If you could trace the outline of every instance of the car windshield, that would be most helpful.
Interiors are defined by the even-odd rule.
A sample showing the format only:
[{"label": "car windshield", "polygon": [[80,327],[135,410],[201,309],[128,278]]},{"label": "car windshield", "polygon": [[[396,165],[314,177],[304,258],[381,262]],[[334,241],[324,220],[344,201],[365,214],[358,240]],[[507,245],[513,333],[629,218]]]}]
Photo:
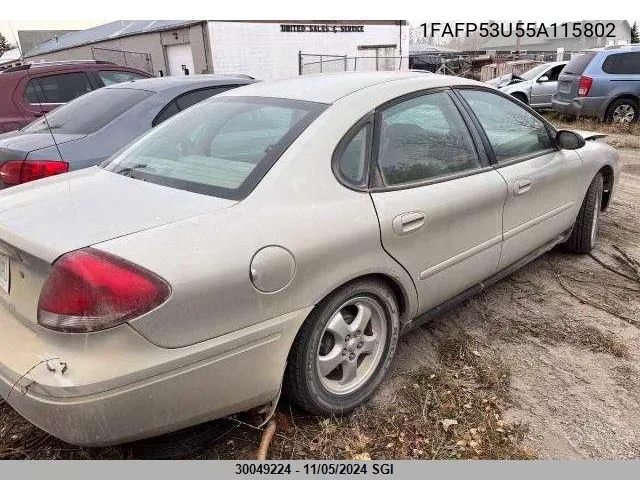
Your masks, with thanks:
[{"label": "car windshield", "polygon": [[106,170],[138,179],[188,191],[230,199],[241,199],[250,193],[268,170],[297,137],[327,106],[323,104],[294,100],[257,97],[216,97],[189,108],[151,131],[125,151],[103,164]]},{"label": "car windshield", "polygon": [[21,129],[26,133],[49,133],[49,128],[55,133],[82,134],[90,134],[102,128],[128,110],[154,93],[146,90],[121,88],[103,88],[82,96],[58,108],[46,115],[46,119],[42,117]]},{"label": "car windshield", "polygon": [[520,78],[524,80],[532,80],[538,75],[542,73],[548,68],[550,68],[547,64],[543,64],[534,67],[531,69],[517,76]]}]

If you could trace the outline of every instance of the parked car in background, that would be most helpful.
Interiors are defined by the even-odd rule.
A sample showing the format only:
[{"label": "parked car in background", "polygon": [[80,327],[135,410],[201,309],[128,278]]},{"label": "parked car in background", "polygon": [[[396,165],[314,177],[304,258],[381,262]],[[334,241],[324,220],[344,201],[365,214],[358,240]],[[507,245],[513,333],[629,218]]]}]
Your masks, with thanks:
[{"label": "parked car in background", "polygon": [[506,93],[511,95],[524,103],[529,105],[533,108],[550,108],[552,96],[556,93],[557,89],[559,75],[565,66],[567,62],[551,62],[536,66],[520,75],[511,75],[503,79],[497,83],[496,87]]},{"label": "parked car in background", "polygon": [[559,77],[558,90],[552,101],[553,109],[560,113],[575,116],[594,117],[606,122],[626,123],[638,120],[640,109],[640,45],[621,45],[586,51],[569,62]]},{"label": "parked car in background", "polygon": [[65,62],[52,62],[28,63],[0,71],[0,133],[18,129],[65,103],[93,90],[116,83],[151,77],[149,73],[132,68],[120,66],[109,62],[97,61],[69,61]]},{"label": "parked car in background", "polygon": [[195,76],[152,78],[115,84],[90,93],[74,100],[18,131],[0,134],[0,189],[52,175],[84,168],[98,164],[136,138],[177,113],[207,98],[233,88],[255,82],[249,77],[244,76],[199,75]]},{"label": "parked car in background", "polygon": [[456,305],[560,243],[574,253],[589,253],[597,239],[599,215],[611,201],[618,172],[617,152],[607,144],[584,140],[592,135],[556,129],[523,103],[482,83],[457,77],[409,72],[349,73],[302,76],[241,87],[208,99],[156,127],[100,166],[0,191],[0,395],[21,414],[46,431],[76,445],[105,445],[153,436],[276,401],[283,383],[288,398],[312,414],[341,415],[370,399],[390,367],[400,335]]}]

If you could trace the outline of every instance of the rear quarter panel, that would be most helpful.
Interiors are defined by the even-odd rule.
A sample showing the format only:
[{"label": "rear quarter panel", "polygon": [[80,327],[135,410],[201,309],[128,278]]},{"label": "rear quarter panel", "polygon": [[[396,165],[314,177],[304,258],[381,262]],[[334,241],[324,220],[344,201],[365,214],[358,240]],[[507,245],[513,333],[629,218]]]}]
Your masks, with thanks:
[{"label": "rear quarter panel", "polygon": [[[417,307],[417,295],[413,283],[405,270],[388,255],[381,246],[378,220],[369,194],[350,190],[336,180],[331,169],[331,158],[335,147],[349,127],[370,110],[375,97],[347,102],[351,107],[329,109],[316,120],[283,155],[249,197],[234,206],[215,214],[202,216],[99,244],[99,248],[131,260],[163,276],[173,287],[172,297],[162,307],[129,323],[152,342],[163,347],[178,347],[196,343],[270,319],[289,312],[315,305],[333,290],[359,276],[376,273],[387,275],[401,285],[407,306],[405,320],[413,315]],[[273,293],[262,293],[254,288],[249,277],[251,259],[258,250],[271,244],[285,247],[295,257],[295,273],[289,285]],[[380,103],[389,97],[382,95]]]}]

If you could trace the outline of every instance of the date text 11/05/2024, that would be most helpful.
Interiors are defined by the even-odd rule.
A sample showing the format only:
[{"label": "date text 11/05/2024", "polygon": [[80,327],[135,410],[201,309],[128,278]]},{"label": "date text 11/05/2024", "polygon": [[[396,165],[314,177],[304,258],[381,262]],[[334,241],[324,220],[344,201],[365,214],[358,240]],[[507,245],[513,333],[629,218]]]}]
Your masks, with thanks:
[{"label": "date text 11/05/2024", "polygon": [[423,37],[469,37],[474,34],[484,37],[509,37],[513,35],[517,37],[538,38],[544,38],[571,37],[575,38],[584,37],[596,37],[615,38],[615,22],[586,22],[554,23],[518,22],[508,23],[486,22],[479,23],[459,22],[452,23],[422,23]]},{"label": "date text 11/05/2024", "polygon": [[280,475],[303,474],[308,476],[319,475],[373,475],[388,476],[394,474],[394,467],[393,463],[361,462],[341,462],[335,463],[329,462],[307,463],[299,465],[287,463],[273,462],[260,463],[256,462],[235,463],[235,475]]}]

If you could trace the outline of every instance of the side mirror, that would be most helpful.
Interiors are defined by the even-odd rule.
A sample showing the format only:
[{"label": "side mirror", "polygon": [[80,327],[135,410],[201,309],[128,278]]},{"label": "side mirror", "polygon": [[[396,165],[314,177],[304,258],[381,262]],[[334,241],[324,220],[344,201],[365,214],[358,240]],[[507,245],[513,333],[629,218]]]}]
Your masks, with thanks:
[{"label": "side mirror", "polygon": [[586,144],[584,138],[577,133],[572,131],[566,130],[559,130],[556,134],[555,141],[556,139],[556,143],[561,149],[574,150],[581,148]]},{"label": "side mirror", "polygon": [[549,81],[549,77],[545,75],[540,77],[539,77],[537,81],[540,83],[546,82]]}]

